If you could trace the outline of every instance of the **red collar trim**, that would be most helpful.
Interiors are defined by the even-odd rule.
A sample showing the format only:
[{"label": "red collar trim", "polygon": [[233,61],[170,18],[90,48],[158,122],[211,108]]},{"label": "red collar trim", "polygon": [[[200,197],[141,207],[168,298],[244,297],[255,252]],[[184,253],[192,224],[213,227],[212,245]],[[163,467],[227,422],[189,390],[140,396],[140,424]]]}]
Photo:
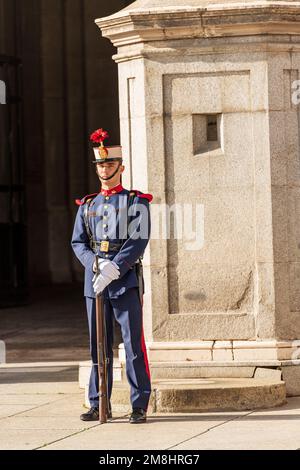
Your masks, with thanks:
[{"label": "red collar trim", "polygon": [[108,190],[102,189],[101,191],[101,195],[108,196],[110,196],[119,193],[124,189],[122,185],[123,184],[120,184],[116,186],[115,187]]}]

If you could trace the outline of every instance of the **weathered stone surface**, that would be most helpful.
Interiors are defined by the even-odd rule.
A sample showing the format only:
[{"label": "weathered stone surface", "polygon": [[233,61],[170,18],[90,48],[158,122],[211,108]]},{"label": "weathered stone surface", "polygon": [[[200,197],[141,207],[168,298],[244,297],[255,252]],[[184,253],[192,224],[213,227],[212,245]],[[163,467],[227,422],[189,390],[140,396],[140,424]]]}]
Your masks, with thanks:
[{"label": "weathered stone surface", "polygon": [[248,366],[234,366],[230,367],[229,365],[209,366],[205,366],[200,363],[197,364],[193,363],[188,366],[186,363],[181,363],[175,367],[170,364],[151,364],[150,368],[151,370],[151,378],[155,380],[162,379],[177,379],[200,378],[251,378],[254,374],[255,367]]},{"label": "weathered stone surface", "polygon": [[[156,391],[156,401],[155,403],[157,411],[177,411],[224,410],[242,410],[255,408],[279,406],[285,403],[285,385],[282,383],[273,383],[273,384],[266,382],[257,383],[252,379],[248,380],[248,384],[238,379],[235,384],[231,378],[225,387],[226,379],[220,379],[214,384],[197,388],[189,385],[185,387],[178,386],[178,388],[164,387],[159,387]],[[252,380],[252,384],[249,383]]]},{"label": "weathered stone surface", "polygon": [[262,368],[258,367],[255,371],[254,376],[255,379],[277,380],[279,380],[279,382],[282,378],[282,372],[280,369]]},{"label": "weathered stone surface", "polygon": [[110,38],[114,45],[118,46],[156,40],[180,39],[206,37],[210,38],[226,36],[263,34],[269,32],[280,34],[287,31],[291,34],[299,34],[299,11],[296,5],[292,5],[294,1],[286,2],[284,14],[281,5],[277,7],[275,2],[269,6],[268,2],[248,1],[240,4],[236,1],[230,2],[232,8],[226,8],[226,0],[221,3],[211,0],[198,1],[192,0],[185,2],[166,2],[167,6],[162,6],[156,2],[135,2],[123,10],[107,18],[100,18],[95,21],[101,29],[103,35]]}]

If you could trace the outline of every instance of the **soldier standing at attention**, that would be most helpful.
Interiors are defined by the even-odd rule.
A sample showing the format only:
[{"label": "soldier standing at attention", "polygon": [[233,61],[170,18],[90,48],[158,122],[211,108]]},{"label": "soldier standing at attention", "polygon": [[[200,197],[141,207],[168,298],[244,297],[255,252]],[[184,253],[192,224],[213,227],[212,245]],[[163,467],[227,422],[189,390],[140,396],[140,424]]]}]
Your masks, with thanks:
[{"label": "soldier standing at attention", "polygon": [[121,176],[124,170],[122,162],[122,147],[105,147],[103,143],[108,136],[107,132],[100,129],[91,134],[91,140],[101,145],[94,148],[96,172],[101,184],[100,192],[89,195],[76,202],[79,207],[75,221],[71,244],[75,254],[85,268],[84,294],[86,301],[89,329],[92,364],[89,387],[90,410],[79,417],[84,421],[95,421],[99,419],[99,387],[97,357],[96,324],[96,295],[103,293],[108,365],[107,366],[107,377],[109,412],[108,417],[111,418],[111,407],[110,403],[113,381],[113,318],[120,324],[126,355],[126,372],[131,391],[130,396],[132,408],[130,423],[142,423],[146,421],[146,414],[151,392],[150,374],[143,332],[142,297],[144,284],[141,275],[141,259],[150,237],[150,215],[149,204],[152,200],[152,196],[135,190],[131,191],[124,189],[121,183]]}]

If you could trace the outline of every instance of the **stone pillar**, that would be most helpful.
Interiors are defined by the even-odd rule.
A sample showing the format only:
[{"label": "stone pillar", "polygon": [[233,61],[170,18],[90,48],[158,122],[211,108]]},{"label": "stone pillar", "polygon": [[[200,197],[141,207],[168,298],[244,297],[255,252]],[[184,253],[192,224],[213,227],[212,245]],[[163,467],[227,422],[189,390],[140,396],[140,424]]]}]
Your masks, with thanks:
[{"label": "stone pillar", "polygon": [[201,205],[203,212],[204,242],[200,249],[190,250],[186,239],[151,240],[146,260],[145,330],[153,377],[238,376],[253,376],[256,367],[282,368],[289,388],[290,374],[294,374],[293,393],[300,393],[300,362],[297,356],[297,340],[300,336],[300,224],[298,215],[300,210],[299,107],[291,102],[293,81],[299,78],[300,60],[300,8],[294,2],[258,1],[237,2],[194,0],[166,0],[162,9],[158,0],[139,0],[115,15],[95,20],[102,32],[119,49],[114,58],[119,67],[120,112],[121,138],[126,158],[127,184],[154,193],[153,211],[157,209],[156,204]]}]

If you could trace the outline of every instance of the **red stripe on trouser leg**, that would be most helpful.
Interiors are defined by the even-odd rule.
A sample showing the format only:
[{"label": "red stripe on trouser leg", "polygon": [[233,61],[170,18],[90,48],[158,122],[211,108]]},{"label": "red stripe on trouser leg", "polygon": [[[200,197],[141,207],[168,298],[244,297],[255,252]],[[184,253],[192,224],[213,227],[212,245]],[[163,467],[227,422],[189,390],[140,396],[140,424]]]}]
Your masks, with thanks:
[{"label": "red stripe on trouser leg", "polygon": [[146,370],[146,372],[150,380],[150,371],[148,359],[147,353],[144,336],[143,325],[143,298],[141,302],[142,314],[142,326],[141,343],[141,347],[143,354],[144,358],[144,362]]},{"label": "red stripe on trouser leg", "polygon": [[147,375],[149,375],[148,376],[150,380],[150,372],[148,360],[146,348],[144,337],[144,333],[142,329],[142,332],[141,345],[144,357],[144,361]]}]

